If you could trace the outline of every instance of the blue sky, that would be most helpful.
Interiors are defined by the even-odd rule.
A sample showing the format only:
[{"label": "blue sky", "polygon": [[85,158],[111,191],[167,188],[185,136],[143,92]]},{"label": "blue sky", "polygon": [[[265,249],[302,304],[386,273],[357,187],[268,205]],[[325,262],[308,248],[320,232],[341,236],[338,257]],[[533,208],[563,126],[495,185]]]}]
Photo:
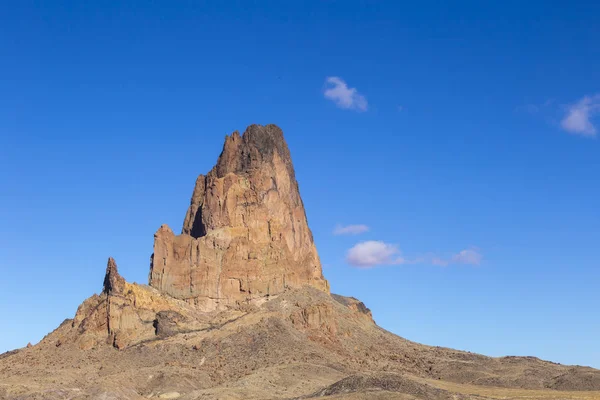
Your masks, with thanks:
[{"label": "blue sky", "polygon": [[332,291],[364,300],[381,326],[411,340],[492,355],[532,355],[563,363],[600,366],[599,325],[600,137],[600,3],[567,1],[423,2],[310,1],[306,2],[100,2],[25,1],[0,3],[0,254],[2,273],[0,284],[0,352],[35,342],[76,312],[77,305],[101,287],[107,256],[114,256],[123,275],[130,281],[146,283],[154,231],[164,222],[179,231],[197,175],[208,171],[216,161],[225,135],[253,123],[281,125],[290,146],[310,224]]}]

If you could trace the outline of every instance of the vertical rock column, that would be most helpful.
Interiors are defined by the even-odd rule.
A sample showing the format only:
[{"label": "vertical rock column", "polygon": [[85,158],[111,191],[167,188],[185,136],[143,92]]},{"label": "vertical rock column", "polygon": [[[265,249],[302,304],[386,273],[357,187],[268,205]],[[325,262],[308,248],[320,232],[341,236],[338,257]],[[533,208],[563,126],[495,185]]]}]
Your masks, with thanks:
[{"label": "vertical rock column", "polygon": [[325,291],[330,289],[323,275],[320,262],[308,224],[288,148],[280,128],[274,125],[251,125],[241,136],[237,131],[226,138],[223,150],[212,170],[198,177],[180,235],[175,235],[166,224],[156,231],[150,276],[150,285],[174,297],[188,301],[207,311],[221,308],[225,306],[278,294],[289,288],[311,285]]}]

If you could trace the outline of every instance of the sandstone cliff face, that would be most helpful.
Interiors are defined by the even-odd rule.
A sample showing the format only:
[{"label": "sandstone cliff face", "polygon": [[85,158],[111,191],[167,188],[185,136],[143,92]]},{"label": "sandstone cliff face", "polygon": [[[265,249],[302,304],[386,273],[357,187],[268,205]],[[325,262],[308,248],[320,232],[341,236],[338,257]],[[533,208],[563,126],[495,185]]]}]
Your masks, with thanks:
[{"label": "sandstone cliff face", "polygon": [[176,298],[184,300],[205,312],[282,293],[286,289],[309,285],[328,292],[329,286],[323,276],[320,262],[307,221],[288,147],[279,128],[274,125],[251,125],[241,136],[237,131],[226,138],[223,150],[214,168],[205,176],[198,176],[180,236],[164,225],[156,232],[149,282],[151,286]]}]

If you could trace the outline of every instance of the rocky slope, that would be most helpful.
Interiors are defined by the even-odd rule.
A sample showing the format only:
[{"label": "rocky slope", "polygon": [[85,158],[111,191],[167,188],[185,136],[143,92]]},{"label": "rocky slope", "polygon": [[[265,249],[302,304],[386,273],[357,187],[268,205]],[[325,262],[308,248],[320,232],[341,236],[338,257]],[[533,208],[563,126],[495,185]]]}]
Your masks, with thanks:
[{"label": "rocky slope", "polygon": [[[35,346],[0,356],[0,399],[139,399],[150,398],[209,399],[378,398],[383,399],[486,399],[496,398],[583,399],[600,398],[600,372],[590,368],[565,366],[527,357],[492,358],[445,348],[425,346],[401,338],[378,327],[372,319],[369,310],[356,299],[333,295],[309,286],[289,290],[258,305],[246,304],[220,311],[201,312],[192,305],[159,292],[152,287],[123,282],[109,260],[108,279],[103,292],[85,301],[72,320],[67,320]],[[441,384],[454,384],[450,389]]]},{"label": "rocky slope", "polygon": [[9,399],[283,399],[309,399],[319,397],[341,399],[600,399],[600,371],[585,367],[565,366],[529,357],[494,358],[411,342],[377,327],[368,308],[357,299],[329,293],[306,220],[287,146],[278,127],[251,126],[242,137],[235,133],[228,137],[216,167],[198,179],[181,235],[174,235],[166,225],[157,231],[149,286],[129,283],[119,275],[115,260],[109,258],[102,292],[83,301],[73,319],[66,320],[36,345],[0,355],[0,399]]}]

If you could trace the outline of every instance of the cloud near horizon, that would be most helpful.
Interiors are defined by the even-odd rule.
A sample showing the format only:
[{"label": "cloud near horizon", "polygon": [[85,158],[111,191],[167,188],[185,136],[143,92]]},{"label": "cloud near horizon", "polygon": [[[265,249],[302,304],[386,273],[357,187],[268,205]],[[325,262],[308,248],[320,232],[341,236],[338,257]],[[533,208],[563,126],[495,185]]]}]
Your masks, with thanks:
[{"label": "cloud near horizon", "polygon": [[369,227],[367,225],[361,224],[349,225],[343,226],[339,224],[334,228],[333,233],[335,235],[355,235],[363,233],[369,231]]},{"label": "cloud near horizon", "polygon": [[569,106],[566,114],[561,122],[561,127],[569,133],[586,137],[595,137],[597,133],[597,130],[594,124],[592,123],[591,118],[600,113],[600,93],[592,96],[585,96],[576,103]]},{"label": "cloud near horizon", "polygon": [[345,109],[349,109],[361,112],[367,111],[368,105],[366,98],[363,95],[359,94],[357,88],[350,88],[343,79],[334,76],[332,77],[327,77],[326,80],[327,87],[324,92],[324,97],[332,101],[340,108]]},{"label": "cloud near horizon", "polygon": [[361,268],[368,268],[385,265],[427,264],[442,266],[447,266],[452,264],[475,265],[480,265],[483,257],[479,250],[474,247],[462,250],[448,257],[442,257],[435,255],[430,255],[418,257],[410,259],[403,257],[401,251],[397,245],[386,243],[382,241],[366,241],[358,243],[347,251],[346,261],[351,265]]}]

